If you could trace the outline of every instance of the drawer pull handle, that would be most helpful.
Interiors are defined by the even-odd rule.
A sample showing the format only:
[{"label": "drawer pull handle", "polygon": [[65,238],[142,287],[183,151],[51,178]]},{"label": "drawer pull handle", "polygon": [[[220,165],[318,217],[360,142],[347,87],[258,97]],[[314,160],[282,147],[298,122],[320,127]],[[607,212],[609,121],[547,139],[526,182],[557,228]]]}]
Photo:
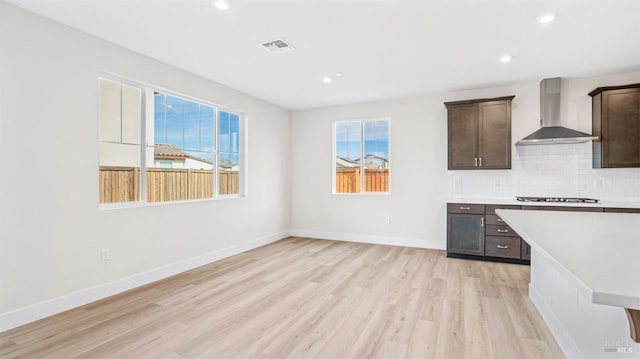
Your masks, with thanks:
[{"label": "drawer pull handle", "polygon": [[497,232],[502,233],[507,233],[510,232],[506,229],[497,229]]},{"label": "drawer pull handle", "polygon": [[499,219],[498,217],[497,222],[504,222],[504,220],[500,218]]},{"label": "drawer pull handle", "polygon": [[497,245],[497,248],[502,249],[508,249],[509,247],[510,246],[502,245]]},{"label": "drawer pull handle", "polygon": [[472,208],[468,207],[460,207],[460,210],[469,210]]}]

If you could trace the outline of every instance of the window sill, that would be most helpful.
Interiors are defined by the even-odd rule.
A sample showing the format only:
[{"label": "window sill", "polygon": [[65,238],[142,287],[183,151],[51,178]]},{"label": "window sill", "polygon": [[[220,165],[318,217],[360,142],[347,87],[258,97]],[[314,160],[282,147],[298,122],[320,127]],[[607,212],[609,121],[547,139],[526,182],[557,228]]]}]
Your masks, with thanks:
[{"label": "window sill", "polygon": [[130,208],[151,207],[186,204],[206,202],[214,202],[242,198],[247,196],[245,195],[226,195],[215,198],[211,198],[190,200],[175,201],[159,202],[153,202],[149,203],[145,202],[128,202],[114,203],[100,204],[99,207],[100,211],[104,211]]}]

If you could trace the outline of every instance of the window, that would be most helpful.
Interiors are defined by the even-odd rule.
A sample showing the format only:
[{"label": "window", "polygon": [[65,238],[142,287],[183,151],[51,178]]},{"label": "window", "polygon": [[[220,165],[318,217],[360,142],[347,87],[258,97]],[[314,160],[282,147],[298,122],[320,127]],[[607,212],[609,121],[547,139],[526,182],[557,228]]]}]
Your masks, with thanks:
[{"label": "window", "polygon": [[144,85],[106,78],[99,78],[100,183],[100,203],[144,202],[148,203],[205,199],[241,194],[242,164],[242,115],[223,109],[212,104],[159,90]]},{"label": "window", "polygon": [[390,122],[387,118],[377,120],[365,120],[341,121],[335,122],[334,133],[334,151],[335,155],[334,170],[334,193],[346,193],[389,192],[389,132]]}]

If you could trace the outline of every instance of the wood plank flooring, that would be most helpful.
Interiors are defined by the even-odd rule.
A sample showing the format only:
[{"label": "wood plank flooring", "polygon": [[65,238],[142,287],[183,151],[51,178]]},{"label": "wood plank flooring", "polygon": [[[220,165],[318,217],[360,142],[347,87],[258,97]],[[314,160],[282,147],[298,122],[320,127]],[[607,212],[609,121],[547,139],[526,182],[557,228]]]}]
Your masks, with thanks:
[{"label": "wood plank flooring", "polygon": [[445,258],[444,251],[290,237],[263,247],[234,256],[134,290],[81,307],[0,334],[0,358],[362,358],[560,358],[564,356],[528,297],[529,266]]}]

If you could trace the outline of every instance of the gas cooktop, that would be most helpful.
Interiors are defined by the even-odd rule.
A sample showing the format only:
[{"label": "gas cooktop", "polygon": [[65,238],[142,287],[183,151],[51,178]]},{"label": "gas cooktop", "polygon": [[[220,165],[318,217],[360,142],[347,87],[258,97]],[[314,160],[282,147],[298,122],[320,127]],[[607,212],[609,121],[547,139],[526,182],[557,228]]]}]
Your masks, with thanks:
[{"label": "gas cooktop", "polygon": [[574,203],[599,203],[599,200],[595,199],[587,198],[581,198],[559,197],[516,197],[517,200],[523,202],[551,202]]}]

